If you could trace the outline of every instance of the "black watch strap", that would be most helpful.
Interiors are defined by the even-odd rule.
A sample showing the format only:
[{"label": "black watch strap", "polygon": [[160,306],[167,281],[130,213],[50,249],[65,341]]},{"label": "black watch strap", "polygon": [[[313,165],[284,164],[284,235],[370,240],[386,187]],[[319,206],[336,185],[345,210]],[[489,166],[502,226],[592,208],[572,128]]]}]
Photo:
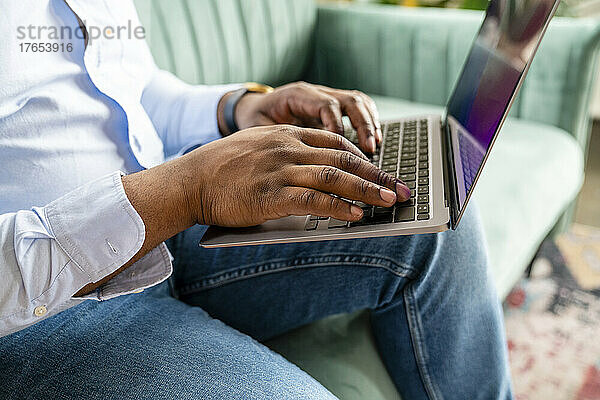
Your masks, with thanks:
[{"label": "black watch strap", "polygon": [[242,88],[230,93],[232,94],[228,97],[224,106],[224,119],[230,135],[240,130],[235,119],[235,110],[240,99],[248,92],[248,88]]}]

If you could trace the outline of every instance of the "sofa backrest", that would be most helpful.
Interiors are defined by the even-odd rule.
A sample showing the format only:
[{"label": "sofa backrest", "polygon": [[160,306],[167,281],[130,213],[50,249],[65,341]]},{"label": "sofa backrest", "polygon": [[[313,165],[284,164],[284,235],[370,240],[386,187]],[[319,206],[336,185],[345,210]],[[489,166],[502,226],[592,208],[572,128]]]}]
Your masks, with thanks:
[{"label": "sofa backrest", "polygon": [[171,71],[188,83],[197,84],[214,84],[230,82],[258,81],[274,85],[301,78],[309,58],[317,11],[312,0],[134,0],[139,16],[146,29],[148,42],[159,67]]},{"label": "sofa backrest", "polygon": [[[315,53],[309,80],[345,88],[356,88],[370,93],[396,97],[422,103],[445,105],[455,83],[483,16],[481,12],[450,9],[393,7],[377,5],[364,5],[343,7],[324,5],[319,8],[315,45]],[[588,124],[590,96],[597,63],[597,51],[600,38],[600,21],[588,18],[555,18],[551,24],[511,112],[510,116],[555,125],[573,134],[585,150],[589,135]]]}]

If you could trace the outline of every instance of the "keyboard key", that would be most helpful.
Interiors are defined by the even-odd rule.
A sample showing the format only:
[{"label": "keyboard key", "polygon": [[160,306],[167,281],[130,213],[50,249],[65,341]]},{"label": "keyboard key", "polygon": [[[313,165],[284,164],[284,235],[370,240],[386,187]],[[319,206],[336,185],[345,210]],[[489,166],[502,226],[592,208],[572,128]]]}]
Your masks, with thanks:
[{"label": "keyboard key", "polygon": [[408,174],[412,173],[412,174],[416,173],[416,169],[414,166],[411,166],[407,167],[401,167],[399,172],[402,174]]},{"label": "keyboard key", "polygon": [[410,199],[406,201],[401,203],[397,203],[397,207],[407,207],[411,206],[411,207],[415,205],[415,199]]},{"label": "keyboard key", "polygon": [[330,218],[328,226],[329,229],[336,228],[340,228],[345,227],[349,224],[348,223],[347,221],[343,221],[331,218]]},{"label": "keyboard key", "polygon": [[417,219],[420,220],[428,220],[430,218],[429,215],[430,214],[418,214]]},{"label": "keyboard key", "polygon": [[417,198],[417,203],[420,204],[428,204],[429,202],[429,196],[427,195],[419,195]]},{"label": "keyboard key", "polygon": [[416,159],[416,154],[414,153],[402,153],[401,159],[403,160],[410,159]]},{"label": "keyboard key", "polygon": [[371,205],[358,201],[354,203],[356,205],[362,209],[363,209],[363,212],[368,213],[364,210],[369,210],[374,206],[371,206]]},{"label": "keyboard key", "polygon": [[429,194],[429,190],[428,186],[420,186],[418,189],[419,196],[420,195]]},{"label": "keyboard key", "polygon": [[372,218],[373,222],[377,224],[382,223],[389,223],[393,222],[393,212],[394,208],[392,207],[388,208],[382,207],[375,207],[374,210]]},{"label": "keyboard key", "polygon": [[415,166],[416,164],[416,160],[412,159],[410,160],[403,160],[400,162],[400,166],[402,167],[411,166]]},{"label": "keyboard key", "polygon": [[396,171],[396,165],[392,165],[394,166],[385,166],[381,168],[384,171],[388,173],[395,173]]},{"label": "keyboard key", "polygon": [[419,170],[419,174],[418,172],[419,177],[428,177],[429,175],[429,170],[427,169],[423,169]]},{"label": "keyboard key", "polygon": [[424,161],[428,161],[428,155],[419,155],[419,161],[426,162]]},{"label": "keyboard key", "polygon": [[416,196],[416,190],[412,189],[411,191],[411,195],[410,198],[415,198]]},{"label": "keyboard key", "polygon": [[406,182],[407,181],[415,181],[416,179],[416,174],[400,174],[399,177],[402,180]]},{"label": "keyboard key", "polygon": [[419,162],[419,164],[418,165],[420,169],[424,169],[428,168],[429,165],[428,162]]},{"label": "keyboard key", "polygon": [[314,230],[317,228],[318,224],[318,220],[312,220],[312,219],[308,221],[307,222],[305,226],[305,230]]},{"label": "keyboard key", "polygon": [[429,212],[429,205],[425,204],[421,205],[418,205],[417,208],[417,213],[420,214],[428,214]]},{"label": "keyboard key", "polygon": [[415,211],[414,207],[396,207],[395,211],[394,220],[396,222],[403,222],[414,221],[415,217]]},{"label": "keyboard key", "polygon": [[419,154],[421,155],[426,154],[428,154],[428,148],[426,147],[421,147],[419,150]]},{"label": "keyboard key", "polygon": [[407,187],[410,189],[415,189],[416,187],[416,181],[412,180],[414,181],[409,181],[405,182]]},{"label": "keyboard key", "polygon": [[420,186],[423,185],[427,185],[429,184],[429,180],[428,177],[420,177],[418,180],[418,182]]},{"label": "keyboard key", "polygon": [[350,222],[350,227],[361,226],[373,224],[370,218],[362,218],[361,220],[353,222]]}]

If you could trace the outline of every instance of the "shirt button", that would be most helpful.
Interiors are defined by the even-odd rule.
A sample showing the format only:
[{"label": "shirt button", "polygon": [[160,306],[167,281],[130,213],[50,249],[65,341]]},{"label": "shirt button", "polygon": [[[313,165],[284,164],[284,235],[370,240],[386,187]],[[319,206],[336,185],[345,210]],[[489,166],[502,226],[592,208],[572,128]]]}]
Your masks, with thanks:
[{"label": "shirt button", "polygon": [[35,308],[34,311],[35,316],[39,317],[44,316],[47,312],[47,307],[42,305]]}]

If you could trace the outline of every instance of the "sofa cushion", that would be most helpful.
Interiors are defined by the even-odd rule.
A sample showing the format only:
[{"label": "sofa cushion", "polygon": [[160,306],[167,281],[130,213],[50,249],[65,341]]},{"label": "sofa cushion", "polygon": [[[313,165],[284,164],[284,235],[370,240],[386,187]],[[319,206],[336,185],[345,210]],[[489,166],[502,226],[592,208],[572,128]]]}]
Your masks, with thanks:
[{"label": "sofa cushion", "polygon": [[[556,127],[513,119],[507,121],[496,143],[474,195],[479,205],[489,249],[491,271],[496,283],[500,297],[504,297],[519,278],[534,255],[539,245],[567,205],[575,198],[583,179],[583,158],[581,150],[572,136]],[[268,345],[312,375],[341,399],[391,400],[400,398],[379,357],[370,330],[368,315],[364,312],[354,314],[335,316],[311,324],[269,342]],[[429,113],[442,113],[439,107],[413,103],[391,98],[373,96],[379,107],[382,118],[391,118]]]}]

